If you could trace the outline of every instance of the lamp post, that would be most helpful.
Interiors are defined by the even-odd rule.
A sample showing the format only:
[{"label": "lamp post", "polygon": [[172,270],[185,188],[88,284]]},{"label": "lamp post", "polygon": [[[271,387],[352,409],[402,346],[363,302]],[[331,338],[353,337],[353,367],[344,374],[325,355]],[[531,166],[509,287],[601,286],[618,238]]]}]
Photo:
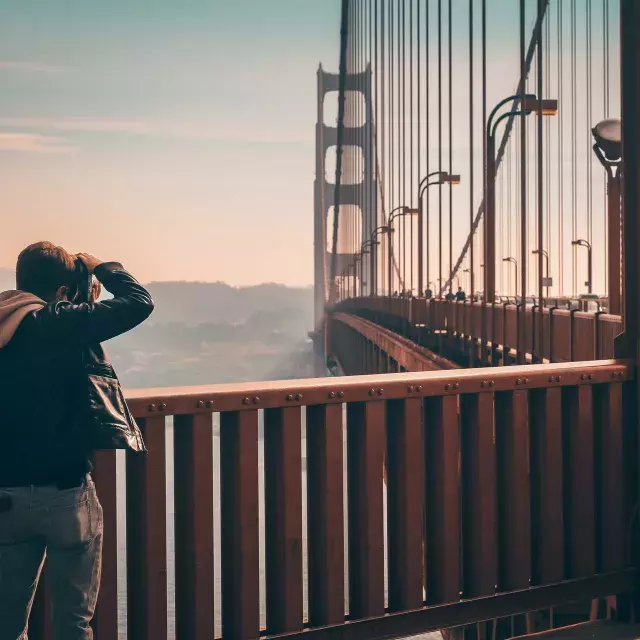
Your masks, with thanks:
[{"label": "lamp post", "polygon": [[[489,303],[494,302],[495,292],[495,245],[496,241],[495,216],[495,182],[496,178],[495,135],[498,125],[507,117],[518,115],[529,115],[540,110],[544,116],[552,116],[558,114],[558,100],[539,99],[533,94],[526,94],[524,98],[520,95],[509,96],[498,103],[490,113],[486,127],[486,183],[484,255],[485,270],[484,275],[484,285],[485,301]],[[494,120],[500,108],[510,102],[520,102],[520,110],[516,111],[510,110],[502,114]]]},{"label": "lamp post", "polygon": [[595,140],[593,148],[596,155],[607,173],[608,245],[608,255],[609,259],[608,276],[609,313],[619,315],[622,310],[622,297],[621,287],[622,283],[621,262],[622,229],[621,220],[622,213],[621,192],[622,162],[622,136],[621,132],[622,124],[620,118],[612,118],[601,121],[591,130]]},{"label": "lamp post", "polygon": [[392,282],[393,245],[392,241],[393,223],[395,219],[409,215],[418,215],[418,210],[403,205],[396,208],[390,212],[386,234],[387,232],[389,240],[388,265],[388,277],[389,281],[388,288],[389,286],[388,294],[391,298],[393,289]]},{"label": "lamp post", "polygon": [[[377,268],[375,256],[377,255],[372,251],[370,261],[370,278],[371,282],[370,286],[370,290],[373,296],[377,294]],[[371,246],[380,245],[380,242],[375,239],[379,235],[389,234],[390,228],[388,225],[382,225],[373,230],[370,238]]]},{"label": "lamp post", "polygon": [[586,284],[588,293],[591,294],[592,292],[592,247],[590,243],[586,240],[582,239],[578,239],[571,242],[572,246],[581,246],[587,248],[588,270],[588,280]]},{"label": "lamp post", "polygon": [[[544,249],[539,250],[537,249],[532,251],[532,255],[539,255],[540,251],[545,258],[546,264],[546,278],[548,283],[549,277],[549,257],[548,252]],[[546,286],[546,297],[549,298],[549,283]]]},{"label": "lamp post", "polygon": [[517,305],[518,285],[518,264],[516,259],[512,257],[507,257],[502,259],[503,262],[508,262],[513,264],[514,265],[515,273],[515,293],[516,303]]},{"label": "lamp post", "polygon": [[[421,293],[423,289],[423,251],[423,237],[424,233],[423,226],[423,197],[426,190],[431,186],[445,184],[460,184],[460,175],[456,174],[450,174],[445,171],[435,171],[430,173],[420,181],[418,189],[418,289]],[[427,208],[427,217],[426,221],[427,235],[427,252],[429,247],[429,230],[428,207]],[[429,264],[427,259],[427,281],[429,276],[428,272]],[[434,182],[429,182],[430,178],[437,178]]]}]

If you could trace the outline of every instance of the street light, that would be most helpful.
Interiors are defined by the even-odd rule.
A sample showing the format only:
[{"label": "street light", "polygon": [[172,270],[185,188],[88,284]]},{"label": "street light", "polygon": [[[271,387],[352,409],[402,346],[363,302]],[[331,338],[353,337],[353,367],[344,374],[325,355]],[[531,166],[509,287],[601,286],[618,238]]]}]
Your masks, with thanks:
[{"label": "street light", "polygon": [[[538,99],[535,94],[525,94],[524,96],[518,95],[509,96],[498,103],[491,112],[488,119],[486,129],[486,154],[487,152],[485,219],[485,252],[484,261],[487,266],[484,275],[485,301],[493,302],[495,295],[495,243],[496,239],[495,218],[495,182],[496,178],[495,135],[498,125],[506,118],[518,115],[527,115],[539,111],[545,116],[555,116],[558,111],[558,100]],[[500,108],[510,102],[520,102],[520,110],[509,110],[502,114],[494,120]]]},{"label": "street light", "polygon": [[588,281],[584,284],[586,284],[588,293],[591,294],[592,292],[592,247],[590,243],[586,240],[582,239],[576,239],[578,240],[573,240],[571,244],[574,246],[581,246],[587,248],[588,256]]},{"label": "street light", "polygon": [[[370,290],[373,296],[377,294],[377,277],[376,260],[377,254],[372,251],[370,261],[370,282],[371,280]],[[374,239],[379,235],[389,234],[391,228],[387,225],[381,225],[375,229],[371,234],[369,242],[373,245],[378,245],[381,243]]]},{"label": "street light", "polygon": [[608,213],[608,253],[609,261],[608,276],[609,314],[620,314],[622,309],[621,283],[623,279],[621,275],[621,237],[622,233],[621,216],[621,207],[622,147],[621,120],[617,118],[608,118],[599,123],[591,130],[595,140],[593,148],[596,155],[607,173]]},{"label": "street light", "polygon": [[[460,175],[456,174],[450,174],[446,171],[435,171],[430,173],[420,181],[418,189],[418,286],[418,290],[422,293],[423,281],[423,198],[425,192],[430,186],[446,184],[460,184]],[[427,218],[426,222],[427,232],[427,247],[429,247],[429,231],[428,208],[427,206]],[[437,178],[432,182],[428,182],[432,178]],[[427,262],[427,271],[429,266]]]},{"label": "street light", "polygon": [[389,247],[388,258],[388,277],[389,281],[388,288],[389,286],[388,294],[390,298],[392,294],[392,256],[393,242],[392,244],[393,223],[395,219],[409,215],[418,215],[420,211],[403,205],[392,210],[389,215],[387,231]]},{"label": "street light", "polygon": [[549,257],[548,253],[545,249],[537,250],[532,250],[532,255],[538,255],[542,253],[546,260],[546,278],[547,284],[546,283],[547,294],[546,296],[548,299],[549,295]]},{"label": "street light", "polygon": [[[516,302],[517,304],[518,274],[518,264],[516,259],[512,257],[507,257],[502,259],[503,262],[508,262],[514,264],[515,274],[515,294]],[[485,295],[486,297],[486,293],[485,291]]]}]

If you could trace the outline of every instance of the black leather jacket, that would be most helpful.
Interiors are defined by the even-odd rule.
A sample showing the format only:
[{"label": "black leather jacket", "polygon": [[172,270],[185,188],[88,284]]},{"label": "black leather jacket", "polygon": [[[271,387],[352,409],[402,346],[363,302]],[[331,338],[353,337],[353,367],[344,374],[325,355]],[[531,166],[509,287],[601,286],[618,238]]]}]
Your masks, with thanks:
[{"label": "black leather jacket", "polygon": [[145,451],[141,434],[125,403],[118,379],[100,344],[137,326],[152,313],[153,302],[148,292],[118,263],[102,263],[95,270],[95,276],[114,297],[106,301],[77,305],[67,302],[52,302],[26,315],[8,344],[0,350],[0,486],[17,486],[62,482],[91,470],[89,458],[93,450],[104,448],[126,448],[136,451]]}]

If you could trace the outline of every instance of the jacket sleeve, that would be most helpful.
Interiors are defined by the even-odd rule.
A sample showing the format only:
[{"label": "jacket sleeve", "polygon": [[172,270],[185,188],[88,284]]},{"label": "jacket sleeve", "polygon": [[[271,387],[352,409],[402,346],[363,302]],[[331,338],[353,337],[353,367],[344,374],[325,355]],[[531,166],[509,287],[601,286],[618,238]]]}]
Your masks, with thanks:
[{"label": "jacket sleeve", "polygon": [[102,264],[96,267],[94,275],[114,297],[101,302],[74,304],[67,302],[60,302],[48,305],[42,310],[35,312],[30,334],[37,339],[56,342],[58,346],[69,345],[83,345],[103,342],[131,330],[149,317],[155,307],[149,292],[118,263],[112,262]]}]

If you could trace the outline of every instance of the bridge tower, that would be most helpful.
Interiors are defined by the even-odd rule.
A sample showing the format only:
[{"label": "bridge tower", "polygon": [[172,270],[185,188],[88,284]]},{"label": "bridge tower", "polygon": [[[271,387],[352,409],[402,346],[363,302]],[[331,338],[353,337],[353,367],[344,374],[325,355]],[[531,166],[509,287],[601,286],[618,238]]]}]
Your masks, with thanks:
[{"label": "bridge tower", "polygon": [[[363,174],[359,176],[353,174],[353,163],[343,161],[343,174],[340,192],[341,222],[345,220],[345,211],[356,212],[362,233],[361,244],[371,236],[377,221],[377,183],[375,175],[373,112],[371,89],[371,69],[368,64],[364,71],[357,73],[348,73],[346,77],[346,114],[351,113],[349,107],[355,99],[364,100],[364,122],[354,124],[355,117],[345,115],[343,142],[343,159],[353,153],[362,152]],[[324,119],[324,104],[326,95],[339,90],[339,75],[325,72],[320,64],[318,71],[318,91],[316,137],[316,165],[314,189],[314,317],[316,330],[323,324],[326,302],[328,298],[331,258],[329,239],[332,229],[328,229],[328,215],[335,201],[335,185],[326,180],[326,156],[329,149],[337,145],[337,126],[326,126]],[[349,248],[339,240],[336,273],[339,274],[353,262],[354,253],[340,251]],[[362,274],[370,274],[376,266],[368,260],[377,253],[372,251],[363,261]],[[371,278],[364,276],[363,280],[367,282]],[[368,282],[366,292],[371,288]]]}]

